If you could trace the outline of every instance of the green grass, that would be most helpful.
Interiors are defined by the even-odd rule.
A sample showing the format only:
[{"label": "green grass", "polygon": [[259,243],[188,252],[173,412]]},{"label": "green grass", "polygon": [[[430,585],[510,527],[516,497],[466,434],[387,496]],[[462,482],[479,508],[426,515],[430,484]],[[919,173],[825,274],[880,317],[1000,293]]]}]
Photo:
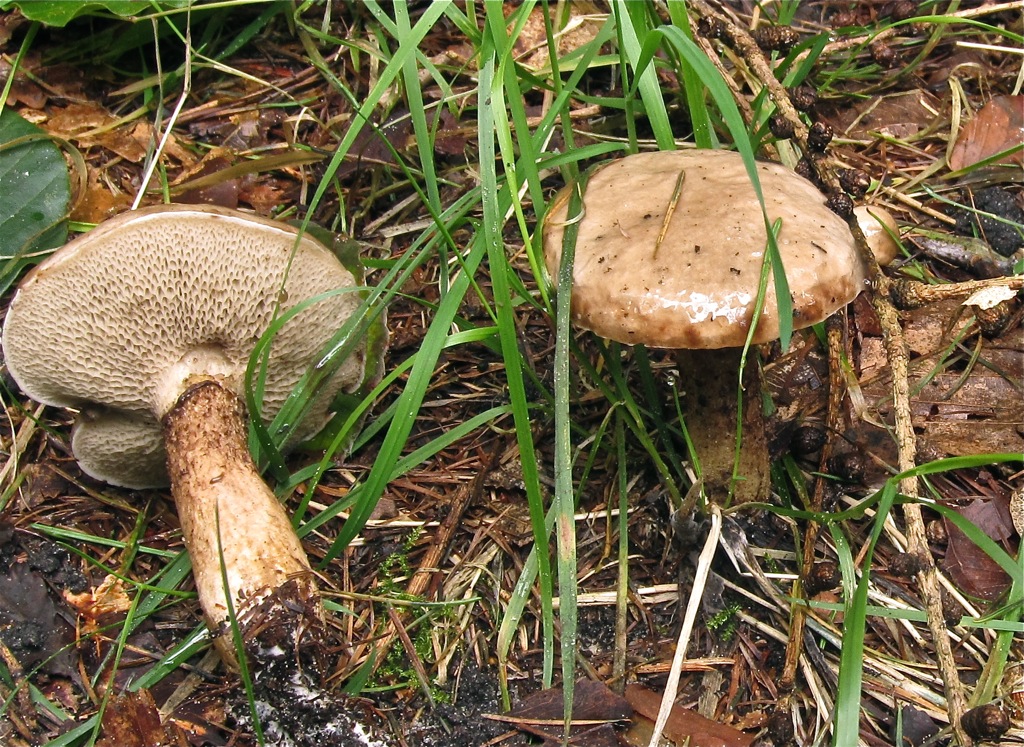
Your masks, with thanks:
[{"label": "green grass", "polygon": [[[522,627],[537,622],[543,685],[563,683],[567,706],[578,671],[576,510],[594,469],[612,463],[618,508],[619,616],[624,627],[628,568],[627,514],[631,485],[644,469],[653,472],[674,508],[689,489],[687,437],[676,390],[665,391],[646,351],[575,336],[569,319],[568,271],[546,278],[537,229],[553,187],[578,178],[596,161],[653,146],[668,150],[685,140],[706,147],[733,147],[743,154],[750,172],[771,108],[763,95],[755,99],[755,122],[748,128],[719,73],[692,39],[686,4],[669,1],[670,26],[662,23],[652,3],[613,1],[593,39],[561,56],[552,56],[548,70],[526,69],[515,47],[531,12],[545,4],[431,3],[411,14],[406,5],[368,2],[351,16],[344,38],[333,30],[341,5],[271,3],[235,33],[223,15],[190,38],[181,12],[159,16],[164,48],[191,38],[197,61],[216,60],[230,77],[230,58],[269,28],[293,34],[323,85],[349,107],[308,196],[308,216],[325,204],[342,204],[333,228],[359,236],[359,217],[348,211],[339,175],[368,133],[392,149],[394,193],[413,200],[416,215],[430,221],[398,255],[372,258],[360,316],[340,325],[319,367],[311,369],[272,424],[253,419],[253,447],[284,495],[305,484],[296,519],[301,535],[328,528],[332,539],[321,566],[327,568],[360,534],[392,482],[485,428],[511,428],[518,446],[534,541],[516,583],[502,600],[493,645],[507,701],[507,674]],[[825,515],[803,511],[798,497],[787,507],[763,507],[793,519],[826,523],[843,569],[843,626],[831,743],[856,744],[860,730],[866,630],[871,618],[899,614],[868,603],[872,553],[883,536],[883,520],[899,500],[896,476],[881,491],[845,511]],[[279,450],[317,389],[386,308],[398,302],[416,304],[430,324],[414,354],[389,360],[387,376],[337,422],[321,459],[297,471]],[[503,368],[507,400],[486,407],[443,435],[413,441],[441,356],[458,349],[486,349]],[[116,636],[115,658],[138,623],[179,598],[189,571],[187,556],[148,547],[138,534],[127,541],[96,537],[39,522],[32,526],[96,562],[105,547],[161,558],[166,564],[142,582],[129,567],[118,569],[135,593],[132,609]],[[827,35],[809,38],[782,62],[781,74],[792,86],[810,78],[837,98],[851,86],[883,86],[883,71],[859,64],[866,45],[815,68]],[[313,515],[307,503],[320,479],[348,449],[373,455],[373,463],[344,499]],[[555,332],[554,379],[537,379],[518,339],[523,319],[545,317]],[[466,145],[470,157],[458,169],[438,155],[441,111],[457,112],[475,133]],[[571,117],[573,103],[599,104],[616,125],[580,147]],[[205,646],[198,628],[129,689],[149,688]],[[424,50],[441,24],[463,36],[472,53],[448,63]],[[910,40],[920,64],[945,33],[968,34],[987,25],[933,17],[935,38]],[[1020,563],[950,511],[942,513],[1019,580]],[[176,98],[184,69],[167,70],[145,90],[149,105]],[[1002,649],[1019,624],[1022,589],[1018,581],[997,621]],[[408,113],[414,146],[405,149],[390,142],[381,124],[397,109]],[[94,743],[97,736],[101,712],[49,744],[53,747]],[[437,301],[409,298],[402,290],[416,272],[434,271]],[[916,469],[920,475],[1014,459],[1010,456],[954,459]],[[273,329],[254,353],[250,373],[249,409],[258,411],[261,354],[273,340]],[[605,410],[598,429],[592,433],[577,409],[586,390]],[[467,319],[464,305],[473,296],[484,306],[483,318]],[[789,299],[784,272],[774,272],[776,298]],[[552,464],[543,464],[550,451],[537,442],[538,425],[554,444]],[[783,267],[771,230],[770,267]],[[782,20],[796,11],[796,2],[777,7]],[[566,263],[571,262],[573,231],[566,230]],[[275,103],[294,115],[305,102]],[[867,537],[866,552],[854,545],[853,534]],[[549,19],[545,30],[552,49],[556,31]],[[550,473],[555,485],[550,495],[541,479]],[[678,81],[678,92],[664,82],[668,76]],[[428,85],[442,97],[425,99]],[[792,318],[785,304],[778,315]]]}]

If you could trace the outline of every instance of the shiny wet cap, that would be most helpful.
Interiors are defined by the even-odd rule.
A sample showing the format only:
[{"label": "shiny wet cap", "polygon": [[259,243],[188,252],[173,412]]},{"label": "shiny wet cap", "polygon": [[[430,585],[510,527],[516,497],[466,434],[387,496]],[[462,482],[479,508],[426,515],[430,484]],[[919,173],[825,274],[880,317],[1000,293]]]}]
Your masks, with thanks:
[{"label": "shiny wet cap", "polygon": [[[574,323],[607,339],[662,348],[708,349],[743,346],[752,320],[767,237],[762,212],[740,154],[725,151],[687,150],[635,154],[609,162],[593,172],[586,185],[574,259],[572,310]],[[795,330],[820,322],[856,297],[865,286],[866,273],[848,225],[825,205],[825,196],[810,182],[779,164],[757,162],[757,169],[770,221],[781,220],[778,243],[792,297]],[[557,194],[544,221],[543,240],[546,263],[551,277],[557,277],[567,217],[570,187]],[[769,278],[766,298],[753,341],[759,343],[778,338],[779,327],[773,280]],[[680,192],[661,244],[656,245],[677,188]]]}]

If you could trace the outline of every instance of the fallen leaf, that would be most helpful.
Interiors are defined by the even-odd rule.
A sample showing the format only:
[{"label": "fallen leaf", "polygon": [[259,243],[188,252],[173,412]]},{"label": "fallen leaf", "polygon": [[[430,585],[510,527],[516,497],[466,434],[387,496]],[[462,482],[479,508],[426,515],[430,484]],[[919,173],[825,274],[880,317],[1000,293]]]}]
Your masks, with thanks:
[{"label": "fallen leaf", "polygon": [[256,181],[251,179],[241,181],[238,196],[238,200],[251,206],[257,214],[267,216],[272,214],[273,210],[289,202],[294,198],[289,197],[289,192],[297,192],[294,183],[287,183],[273,177],[267,180]]},{"label": "fallen leaf", "polygon": [[[948,542],[943,568],[960,589],[971,596],[989,601],[999,598],[1009,586],[1011,580],[1003,569],[971,540],[952,522],[945,519]],[[977,499],[957,511],[992,539],[998,542],[1009,538],[1015,532],[1006,501]]]},{"label": "fallen leaf", "polygon": [[984,279],[1003,277],[1013,274],[1013,262],[996,252],[981,238],[958,236],[918,229],[916,233],[907,237],[916,247],[933,259],[959,267],[969,272],[972,276]]},{"label": "fallen leaf", "polygon": [[[606,16],[597,6],[589,2],[574,2],[568,6],[570,14],[562,28],[555,31],[554,37],[558,55],[560,59],[570,53],[594,41],[605,22]],[[545,8],[538,6],[533,9],[516,39],[515,50],[518,60],[525,68],[535,71],[547,69],[550,65],[550,46],[547,38],[544,19]],[[555,13],[553,8],[548,12]]]},{"label": "fallen leaf", "polygon": [[95,170],[90,169],[89,177],[83,194],[73,209],[70,217],[74,221],[97,224],[129,209],[132,201],[132,196],[122,191],[117,191]]},{"label": "fallen leaf", "polygon": [[71,140],[76,140],[80,133],[111,125],[116,121],[115,117],[102,107],[93,103],[81,103],[73,102],[64,107],[55,108],[49,118],[46,128],[50,133]]},{"label": "fallen leaf", "polygon": [[[939,732],[939,726],[927,712],[906,704],[900,711],[900,730],[902,737],[900,744],[909,747],[915,747],[926,744],[933,736]],[[896,729],[892,728],[892,732],[895,736]]]},{"label": "fallen leaf", "polygon": [[1008,286],[994,286],[978,290],[962,303],[966,306],[973,306],[983,309],[990,309],[1005,301],[1012,299],[1016,297],[1016,292]]},{"label": "fallen leaf", "polygon": [[15,79],[12,85],[8,100],[8,107],[19,102],[32,109],[39,110],[43,110],[48,98],[45,92],[37,85],[30,81],[24,80],[20,77]]},{"label": "fallen leaf", "polygon": [[437,129],[437,136],[434,142],[434,148],[438,153],[449,156],[459,156],[465,154],[467,148],[477,135],[475,125],[471,123],[463,126],[457,117],[445,108],[439,114],[439,125]]},{"label": "fallen leaf", "polygon": [[38,506],[47,500],[68,494],[71,484],[62,473],[49,464],[40,462],[26,465],[23,470],[25,481],[24,498],[30,507]]},{"label": "fallen leaf", "polygon": [[[920,437],[922,447],[943,455],[990,453],[1014,453],[1024,451],[1024,435],[1018,427],[1024,420],[1024,402],[1018,384],[1024,377],[1024,358],[1021,354],[1021,328],[1017,327],[997,338],[985,340],[981,355],[985,365],[974,365],[967,374],[944,365],[948,354],[944,352],[950,340],[959,337],[970,320],[970,313],[956,300],[938,302],[906,313],[904,317],[904,337],[912,356],[910,383],[913,425]],[[892,415],[891,386],[888,362],[881,338],[864,334],[856,362],[860,375],[861,390],[874,421],[890,421]],[[869,443],[874,426],[857,416],[846,436],[859,446]],[[895,448],[887,452],[874,454],[888,464],[895,464]]]},{"label": "fallen leaf", "polygon": [[1015,531],[1007,500],[998,498],[974,500],[959,512],[987,536],[997,542],[1002,542],[1012,537]]},{"label": "fallen leaf", "polygon": [[55,110],[43,125],[49,133],[75,143],[82,149],[98,146],[106,149],[126,160],[138,164],[145,159],[154,138],[153,127],[147,122],[117,124],[120,120],[101,106],[90,103],[73,103]]},{"label": "fallen leaf", "polygon": [[[979,110],[971,120],[960,132],[949,158],[949,168],[954,171],[965,169],[1010,148],[1020,145],[1024,139],[1024,95],[995,97]],[[1024,150],[1019,148],[1016,152],[1005,157],[1002,161],[1024,164]]]},{"label": "fallen leaf", "polygon": [[131,599],[124,590],[124,582],[116,576],[109,574],[95,590],[76,594],[65,591],[65,599],[85,620],[85,630],[93,630],[104,616],[128,612],[131,606]]},{"label": "fallen leaf", "polygon": [[[614,747],[619,743],[610,723],[596,723],[626,721],[632,716],[632,709],[627,701],[600,682],[589,680],[581,680],[574,685],[572,718],[574,724],[569,744],[591,747]],[[560,687],[537,692],[518,703],[507,715],[500,718],[521,731],[542,738],[546,743],[557,744],[562,740],[564,692]]]},{"label": "fallen leaf", "polygon": [[0,638],[24,668],[29,669],[37,665],[52,675],[69,676],[74,672],[70,652],[74,638],[73,631],[62,619],[48,593],[43,575],[29,568],[27,563],[15,563],[4,573],[0,573]]},{"label": "fallen leaf", "polygon": [[850,138],[861,139],[872,139],[879,135],[899,139],[910,137],[927,128],[940,114],[945,107],[937,98],[924,91],[914,91],[870,98],[836,115],[836,120],[833,124],[835,130]]},{"label": "fallen leaf", "polygon": [[160,717],[154,701],[148,690],[141,690],[137,692],[128,692],[120,695],[111,700],[103,714],[101,730],[102,735],[97,743],[97,747],[171,747],[178,743],[171,731],[161,724]]},{"label": "fallen leaf", "polygon": [[94,138],[80,143],[84,145],[95,144],[107,149],[128,161],[139,165],[147,156],[152,136],[152,127],[147,123],[141,123],[131,129],[126,125],[99,133]]},{"label": "fallen leaf", "polygon": [[230,176],[231,161],[220,149],[216,149],[188,173],[189,180],[202,181],[202,186],[184,191],[176,195],[175,201],[190,204],[211,204],[228,208],[238,208],[240,178]]},{"label": "fallen leaf", "polygon": [[[601,720],[616,721],[629,719],[632,714],[632,709],[626,700],[612,691],[603,683],[590,680],[581,680],[575,684],[573,695],[573,718],[583,720]],[[536,693],[520,702],[510,712],[510,716],[533,719],[561,719],[563,715],[563,692],[561,688],[551,688]]]},{"label": "fallen leaf", "polygon": [[[668,739],[680,744],[685,743],[692,747],[748,747],[753,743],[754,737],[727,725],[708,719],[689,709],[674,704],[663,734]],[[631,684],[626,687],[625,697],[637,714],[650,721],[655,721],[660,707],[661,695],[639,685]]]}]

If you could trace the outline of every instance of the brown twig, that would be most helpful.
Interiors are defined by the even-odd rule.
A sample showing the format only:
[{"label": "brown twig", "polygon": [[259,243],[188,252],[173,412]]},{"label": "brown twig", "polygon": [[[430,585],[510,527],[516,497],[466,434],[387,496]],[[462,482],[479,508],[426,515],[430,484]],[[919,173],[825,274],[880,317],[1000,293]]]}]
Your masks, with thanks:
[{"label": "brown twig", "polygon": [[901,309],[912,309],[940,301],[965,298],[978,291],[988,288],[1002,287],[1015,291],[1024,290],[1024,274],[1005,277],[959,282],[944,283],[937,285],[926,285],[920,282],[903,279],[890,280],[888,291],[891,301]]},{"label": "brown twig", "polygon": [[768,91],[778,110],[794,127],[794,137],[801,143],[806,145],[808,130],[791,101],[785,89],[777,79],[768,62],[753,38],[749,33],[725,15],[712,8],[705,0],[694,0],[691,4],[692,9],[700,16],[719,24],[724,31],[724,36],[731,46],[742,58],[759,81]]},{"label": "brown twig", "polygon": [[[835,435],[843,431],[843,419],[841,406],[845,393],[842,365],[842,357],[844,353],[843,330],[839,315],[833,315],[826,322],[828,348],[829,376],[828,400],[826,412],[826,439],[821,450],[819,462],[821,474],[827,473],[834,449]],[[792,698],[800,655],[803,649],[803,637],[806,609],[802,604],[793,608],[783,670],[779,685],[784,700]],[[807,578],[813,567],[819,524],[815,521],[809,521],[805,529],[803,541],[803,553],[800,578]],[[828,481],[820,476],[816,481],[808,510],[814,512],[821,512]],[[803,595],[802,583],[799,578],[794,585],[793,596],[798,599]],[[779,709],[789,711],[788,703]]]}]

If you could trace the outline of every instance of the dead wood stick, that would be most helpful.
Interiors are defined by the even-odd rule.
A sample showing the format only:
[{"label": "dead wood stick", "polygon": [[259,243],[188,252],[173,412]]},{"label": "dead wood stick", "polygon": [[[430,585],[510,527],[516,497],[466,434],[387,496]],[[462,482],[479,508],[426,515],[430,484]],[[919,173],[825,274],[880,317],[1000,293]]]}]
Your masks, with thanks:
[{"label": "dead wood stick", "polygon": [[690,7],[700,16],[714,23],[724,30],[724,38],[741,57],[758,80],[768,91],[779,112],[793,125],[795,138],[806,147],[808,130],[791,101],[783,85],[777,79],[767,60],[751,35],[725,15],[712,8],[705,0],[693,0]]},{"label": "dead wood stick", "polygon": [[[947,710],[953,731],[959,743],[969,747],[973,742],[961,726],[961,718],[966,709],[966,699],[953,656],[951,643],[943,612],[938,572],[928,544],[920,504],[914,499],[902,505],[907,528],[908,551],[922,560],[922,569],[918,572],[917,577],[935,650],[947,700]],[[892,375],[896,439],[898,450],[898,465],[901,472],[916,467],[916,440],[909,407],[908,352],[895,309],[884,293],[876,292],[871,295],[872,306],[879,318],[883,334],[883,342]],[[911,499],[919,498],[918,480],[915,476],[900,481],[900,492]]]},{"label": "dead wood stick", "polygon": [[974,280],[970,281],[945,283],[937,285],[927,285],[918,281],[903,279],[891,280],[888,285],[888,293],[892,301],[901,309],[913,309],[938,301],[964,298],[980,290],[997,287],[1004,287],[1014,291],[1024,290],[1024,274],[1004,277]]},{"label": "dead wood stick", "polygon": [[[842,433],[844,422],[841,407],[845,392],[844,378],[842,371],[842,357],[844,353],[843,332],[839,315],[834,315],[826,321],[827,340],[828,344],[829,384],[826,417],[826,438],[821,450],[819,462],[821,474],[827,473],[834,449],[836,434]],[[779,710],[788,711],[795,686],[796,675],[803,646],[806,607],[798,604],[793,608],[788,637],[783,672],[778,685],[785,703]],[[801,578],[807,578],[813,567],[816,544],[820,525],[815,521],[809,521],[805,529],[801,573]],[[818,477],[814,486],[809,511],[821,512],[828,483],[825,477]],[[793,588],[794,599],[802,597],[802,582],[799,578]]]}]

